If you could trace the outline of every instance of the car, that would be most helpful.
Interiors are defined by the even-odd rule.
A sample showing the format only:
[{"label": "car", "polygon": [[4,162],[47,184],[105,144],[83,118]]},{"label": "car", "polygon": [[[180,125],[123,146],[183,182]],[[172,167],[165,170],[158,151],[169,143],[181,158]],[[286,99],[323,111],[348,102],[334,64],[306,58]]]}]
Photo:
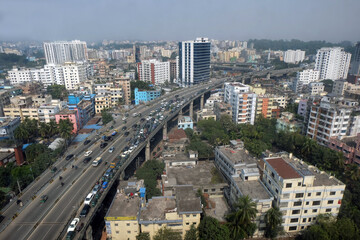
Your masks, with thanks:
[{"label": "car", "polygon": [[86,204],[86,206],[85,204],[82,210],[81,209],[80,217],[86,217],[90,209],[90,206]]},{"label": "car", "polygon": [[41,200],[40,201],[41,203],[45,203],[48,199],[48,196],[47,195],[43,195],[42,197],[41,195]]},{"label": "car", "polygon": [[90,203],[94,196],[95,195],[91,192],[92,193],[89,193],[85,199],[84,204],[86,204],[90,205]]},{"label": "car", "polygon": [[66,156],[66,160],[70,160],[72,157],[73,159],[73,156],[75,155],[71,154]]},{"label": "car", "polygon": [[110,147],[109,149],[109,153],[112,153],[114,151],[114,147]]},{"label": "car", "polygon": [[96,194],[99,190],[101,186],[102,185],[96,184],[98,185],[95,185],[92,191],[93,194]]},{"label": "car", "polygon": [[76,230],[77,232],[82,231],[80,230],[84,227],[84,223],[81,223],[77,225]]},{"label": "car", "polygon": [[85,140],[84,143],[84,145],[86,145],[90,143],[92,141],[90,140]]},{"label": "car", "polygon": [[87,163],[91,161],[92,157],[86,157],[85,159],[84,157],[83,163]]},{"label": "car", "polygon": [[124,135],[124,136],[128,136],[129,134],[129,132],[125,132]]},{"label": "car", "polygon": [[91,155],[92,151],[91,150],[86,152],[85,152],[84,156],[87,157]]},{"label": "car", "polygon": [[103,142],[100,144],[100,148],[105,148],[108,144],[109,143]]},{"label": "car", "polygon": [[74,218],[70,224],[67,230],[67,232],[74,231],[75,231],[76,227],[80,220],[79,218]]},{"label": "car", "polygon": [[124,131],[128,128],[125,126],[123,126],[122,129]]},{"label": "car", "polygon": [[73,231],[69,231],[71,232],[67,232],[66,239],[67,240],[72,240],[75,236],[75,232]]}]

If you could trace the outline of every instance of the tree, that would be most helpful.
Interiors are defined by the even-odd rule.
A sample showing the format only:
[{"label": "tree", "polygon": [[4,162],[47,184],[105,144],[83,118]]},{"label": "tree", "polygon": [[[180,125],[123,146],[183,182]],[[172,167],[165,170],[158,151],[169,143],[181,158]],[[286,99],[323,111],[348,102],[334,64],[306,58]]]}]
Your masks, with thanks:
[{"label": "tree", "polygon": [[229,214],[227,217],[230,233],[230,237],[234,239],[239,239],[251,237],[254,233],[256,229],[256,225],[252,221],[255,219],[257,211],[256,208],[256,203],[252,201],[249,196],[244,196],[239,198],[237,203],[235,205],[235,211]]},{"label": "tree", "polygon": [[196,240],[198,239],[197,234],[198,236],[197,231],[197,229],[193,226],[195,225],[191,225],[190,230],[187,231],[185,235],[185,240]]},{"label": "tree", "polygon": [[65,87],[66,86],[54,84],[47,87],[47,93],[51,95],[53,99],[57,99],[64,100],[68,95],[68,93]]},{"label": "tree", "polygon": [[149,233],[145,232],[141,232],[143,233],[139,233],[136,237],[136,240],[150,240],[150,236]]},{"label": "tree", "polygon": [[65,119],[60,119],[58,126],[58,130],[59,132],[61,137],[67,140],[71,138],[73,129],[73,125],[70,121],[69,119],[63,120]]},{"label": "tree", "polygon": [[353,164],[351,164],[347,166],[347,169],[346,174],[348,178],[354,181],[358,181],[360,178],[360,170],[358,166],[359,165]]},{"label": "tree", "polygon": [[110,109],[103,109],[101,112],[102,117],[102,121],[104,125],[105,125],[113,120],[112,114],[107,111]]},{"label": "tree", "polygon": [[40,135],[43,139],[47,137],[51,137],[49,136],[50,130],[49,125],[43,122],[41,122],[39,128],[39,133]]},{"label": "tree", "polygon": [[55,121],[51,120],[48,124],[50,137],[51,136],[52,136],[58,133],[59,132],[58,125]]},{"label": "tree", "polygon": [[20,125],[15,129],[14,134],[15,139],[16,139],[24,143],[29,141],[30,135],[29,131],[22,125]]},{"label": "tree", "polygon": [[278,207],[275,206],[268,210],[265,215],[266,230],[265,231],[265,237],[273,239],[277,237],[277,236],[283,229],[281,225],[282,223],[282,214]]},{"label": "tree", "polygon": [[166,227],[161,227],[155,235],[154,234],[153,240],[170,240],[168,239],[175,240],[182,240],[182,237],[180,232],[177,232],[171,229]]},{"label": "tree", "polygon": [[43,153],[48,152],[48,148],[45,145],[41,144],[31,144],[31,145],[27,147],[25,151],[27,162],[30,163],[34,162],[35,158],[39,156],[39,155]]},{"label": "tree", "polygon": [[154,196],[159,196],[161,195],[161,191],[157,188],[157,179],[160,179],[161,175],[163,172],[165,166],[163,162],[156,160],[148,160],[150,161],[146,161],[144,165],[139,169],[138,169],[136,173],[136,177],[139,179],[144,179],[144,183],[147,190],[146,195],[147,199],[149,199],[153,197]]},{"label": "tree", "polygon": [[229,231],[226,225],[220,225],[219,221],[218,220],[214,218],[209,216],[205,216],[200,222],[198,229],[199,239],[202,240],[206,240],[210,239],[215,240],[230,240]]}]

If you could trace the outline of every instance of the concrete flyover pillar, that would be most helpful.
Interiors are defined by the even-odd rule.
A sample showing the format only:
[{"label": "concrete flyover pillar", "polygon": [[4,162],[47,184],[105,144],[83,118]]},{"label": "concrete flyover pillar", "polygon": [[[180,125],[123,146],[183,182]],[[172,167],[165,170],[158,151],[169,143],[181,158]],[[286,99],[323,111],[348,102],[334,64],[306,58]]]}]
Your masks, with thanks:
[{"label": "concrete flyover pillar", "polygon": [[125,176],[125,168],[120,174],[120,178],[119,176],[120,180],[123,180]]},{"label": "concrete flyover pillar", "polygon": [[200,104],[200,110],[202,110],[204,105],[204,95],[205,94],[201,95]]},{"label": "concrete flyover pillar", "polygon": [[163,128],[163,140],[167,140],[167,121],[165,121]]},{"label": "concrete flyover pillar", "polygon": [[145,161],[151,160],[150,159],[151,155],[150,150],[150,138],[147,142],[145,152]]},{"label": "concrete flyover pillar", "polygon": [[193,101],[191,101],[190,104],[189,111],[189,115],[192,120],[193,118]]},{"label": "concrete flyover pillar", "polygon": [[182,108],[181,108],[178,115],[178,118],[181,118],[183,115]]}]

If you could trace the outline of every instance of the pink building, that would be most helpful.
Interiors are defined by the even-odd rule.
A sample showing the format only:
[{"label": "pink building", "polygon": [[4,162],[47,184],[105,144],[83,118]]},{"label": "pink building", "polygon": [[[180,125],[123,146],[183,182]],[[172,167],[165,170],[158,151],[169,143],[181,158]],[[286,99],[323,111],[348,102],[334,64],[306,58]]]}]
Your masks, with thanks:
[{"label": "pink building", "polygon": [[58,122],[62,119],[69,119],[72,124],[73,122],[73,132],[75,135],[79,131],[81,127],[80,123],[80,119],[79,114],[77,110],[72,110],[64,109],[55,115],[56,123],[60,123]]},{"label": "pink building", "polygon": [[328,145],[329,147],[330,148],[336,151],[341,152],[344,154],[346,164],[356,163],[356,164],[360,165],[360,135],[356,136],[358,137],[345,137],[341,139],[341,140],[335,137],[330,138],[330,141]]}]

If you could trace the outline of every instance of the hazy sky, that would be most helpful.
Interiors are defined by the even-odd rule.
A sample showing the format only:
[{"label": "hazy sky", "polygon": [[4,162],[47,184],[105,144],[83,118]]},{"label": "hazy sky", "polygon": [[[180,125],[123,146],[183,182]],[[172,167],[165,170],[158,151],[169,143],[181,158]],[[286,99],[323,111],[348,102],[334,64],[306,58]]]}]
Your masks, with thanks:
[{"label": "hazy sky", "polygon": [[66,40],[77,39],[90,41],[106,39],[123,40],[188,40],[200,36],[216,39],[245,40],[252,38],[316,40],[323,40],[335,42],[345,40],[360,41],[360,0],[220,0],[216,1],[212,0],[0,0],[0,40]]}]

